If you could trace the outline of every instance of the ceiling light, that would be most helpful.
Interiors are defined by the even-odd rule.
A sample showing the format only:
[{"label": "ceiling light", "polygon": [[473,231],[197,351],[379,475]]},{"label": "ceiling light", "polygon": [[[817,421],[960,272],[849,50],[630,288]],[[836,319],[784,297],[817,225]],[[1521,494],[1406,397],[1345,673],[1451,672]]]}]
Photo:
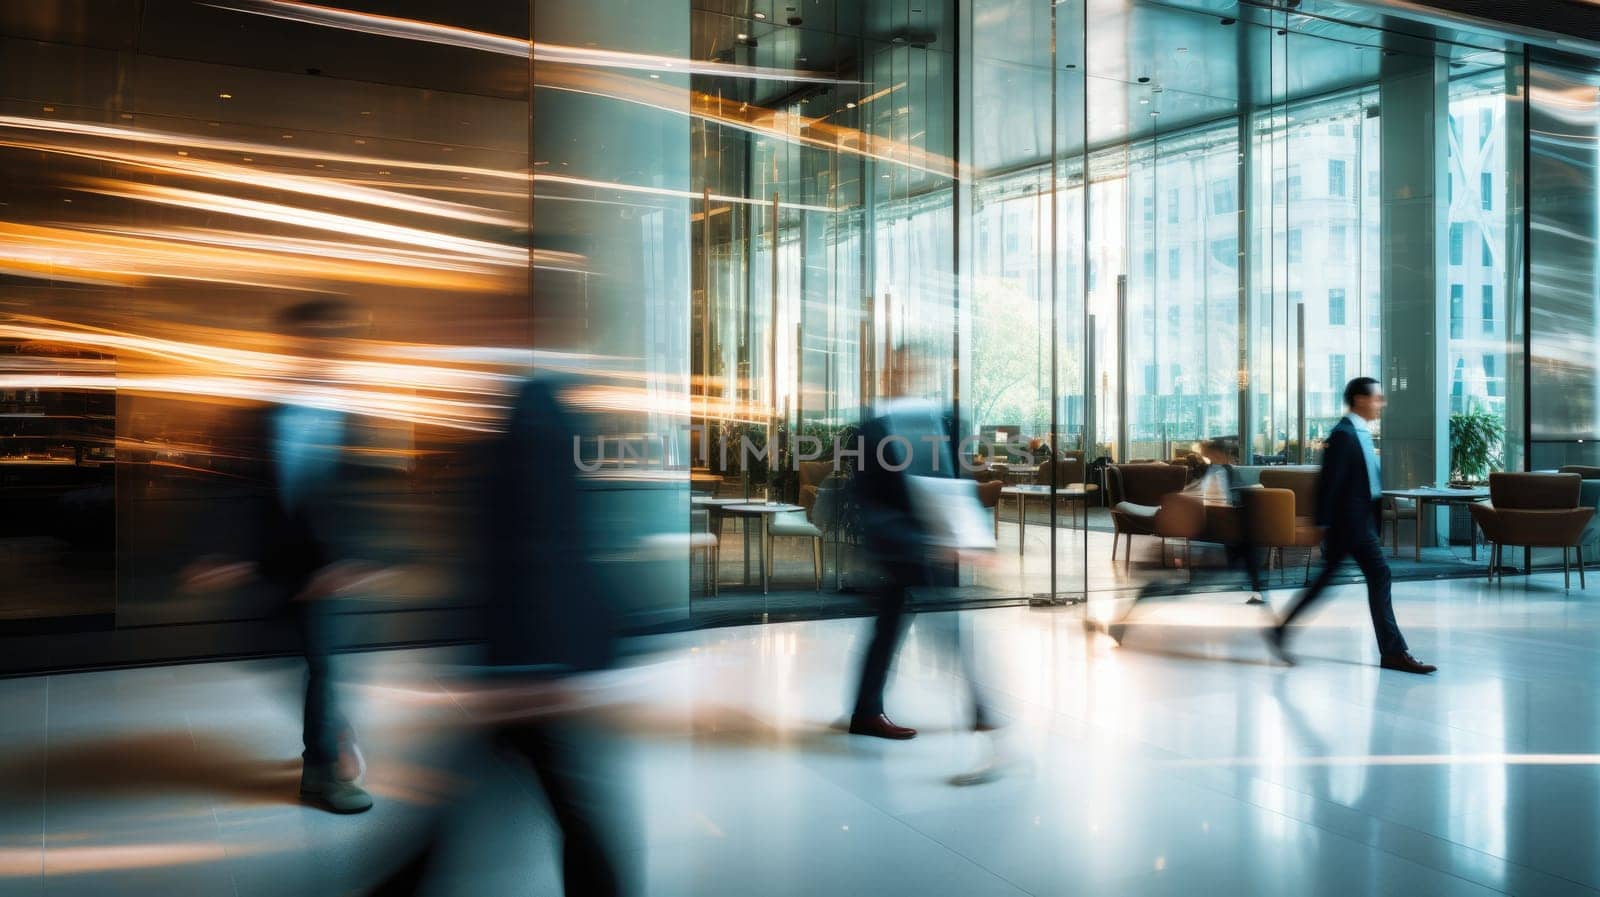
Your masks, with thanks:
[{"label": "ceiling light", "polygon": [[1148,98],[1140,98],[1138,102],[1142,105],[1146,105],[1150,102]]},{"label": "ceiling light", "polygon": [[184,156],[185,157],[189,155],[188,151],[181,150],[176,153],[180,156]]},{"label": "ceiling light", "polygon": [[846,102],[846,109],[853,109],[857,107],[857,104],[854,102]]},{"label": "ceiling light", "polygon": [[219,98],[224,99],[230,99],[234,96],[230,93],[223,92],[218,94]]},{"label": "ceiling light", "polygon": [[754,18],[760,20],[766,20],[766,14],[762,12],[756,12],[752,14]]},{"label": "ceiling light", "polygon": [[656,73],[652,73],[648,76],[652,79],[660,80],[660,75]]},{"label": "ceiling light", "polygon": [[741,32],[736,35],[736,38],[740,40],[748,40],[749,34]]},{"label": "ceiling light", "polygon": [[50,113],[55,111],[55,107],[51,106],[43,106],[42,108],[43,112]]}]

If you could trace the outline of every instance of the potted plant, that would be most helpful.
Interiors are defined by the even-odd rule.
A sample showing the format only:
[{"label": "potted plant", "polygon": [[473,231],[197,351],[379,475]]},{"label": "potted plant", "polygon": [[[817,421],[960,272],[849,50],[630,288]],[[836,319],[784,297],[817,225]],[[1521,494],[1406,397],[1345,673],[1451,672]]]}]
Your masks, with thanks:
[{"label": "potted plant", "polygon": [[[1449,421],[1451,486],[1458,487],[1480,485],[1486,481],[1489,473],[1502,466],[1501,449],[1504,431],[1503,420],[1487,409],[1474,402],[1467,410],[1451,414]],[[1451,506],[1450,521],[1450,541],[1455,544],[1466,544],[1472,537],[1472,522],[1467,505],[1458,503]]]},{"label": "potted plant", "polygon": [[1500,452],[1504,429],[1502,420],[1490,411],[1474,403],[1468,410],[1451,414],[1449,421],[1451,483],[1456,484],[1480,484],[1486,481],[1490,471],[1501,466]]}]

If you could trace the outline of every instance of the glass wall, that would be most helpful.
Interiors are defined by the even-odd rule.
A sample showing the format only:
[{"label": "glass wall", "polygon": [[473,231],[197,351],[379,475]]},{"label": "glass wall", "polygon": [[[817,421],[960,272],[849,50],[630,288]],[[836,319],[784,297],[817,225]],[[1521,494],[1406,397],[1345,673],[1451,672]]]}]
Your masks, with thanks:
[{"label": "glass wall", "polygon": [[[346,300],[365,328],[339,350],[327,401],[369,410],[368,550],[409,561],[403,588],[363,599],[375,625],[365,640],[444,637],[465,593],[456,576],[468,459],[530,369],[576,379],[572,401],[595,421],[578,453],[605,499],[600,530],[637,534],[616,574],[670,583],[634,610],[637,625],[679,625],[864,611],[875,582],[849,492],[860,426],[890,397],[910,395],[941,407],[961,463],[995,516],[1000,562],[952,569],[925,601],[1071,600],[1161,577],[1184,578],[1207,539],[1140,534],[1131,554],[1113,517],[1115,464],[1175,463],[1189,486],[1204,470],[1200,442],[1235,444],[1247,482],[1267,466],[1315,464],[1353,376],[1380,378],[1397,406],[1378,432],[1389,487],[1589,457],[1600,390],[1593,373],[1594,77],[1524,61],[1519,48],[1445,43],[1399,21],[1379,31],[1350,16],[1251,6],[1224,18],[1202,3],[1131,0],[868,0],[623,3],[466,4],[412,20],[240,0],[173,9],[137,6],[92,23],[13,10],[0,13],[0,182],[0,486],[8,497],[0,570],[0,614],[35,627],[97,630],[259,621],[267,600],[249,589],[206,595],[183,588],[192,561],[235,555],[252,414],[302,391],[297,356],[274,320],[308,297]],[[1458,415],[1483,415],[1505,430],[1494,457],[1461,467],[1448,433]],[[761,513],[722,510],[750,500],[787,507],[771,540]],[[1447,543],[1416,574],[1455,571]],[[1449,542],[1443,518],[1419,538]]]}]

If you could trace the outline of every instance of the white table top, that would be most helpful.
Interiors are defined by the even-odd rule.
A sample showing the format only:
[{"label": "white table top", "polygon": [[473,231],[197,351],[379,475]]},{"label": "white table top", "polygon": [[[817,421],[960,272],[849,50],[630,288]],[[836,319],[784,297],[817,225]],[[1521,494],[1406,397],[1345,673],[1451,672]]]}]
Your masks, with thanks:
[{"label": "white table top", "polygon": [[[1003,495],[1016,495],[1045,496],[1051,494],[1051,490],[1049,486],[1041,484],[1022,484],[1018,485],[1008,485],[1001,490]],[[1087,490],[1085,484],[1079,483],[1071,483],[1054,490],[1057,495],[1080,495],[1085,494]]]},{"label": "white table top", "polygon": [[778,503],[751,502],[726,505],[722,507],[722,511],[738,514],[772,514],[804,510],[802,506],[792,504]]},{"label": "white table top", "polygon": [[1419,487],[1407,489],[1384,490],[1382,494],[1388,497],[1435,500],[1461,500],[1476,501],[1490,498],[1490,493],[1487,488],[1479,487],[1464,489],[1429,487]]}]

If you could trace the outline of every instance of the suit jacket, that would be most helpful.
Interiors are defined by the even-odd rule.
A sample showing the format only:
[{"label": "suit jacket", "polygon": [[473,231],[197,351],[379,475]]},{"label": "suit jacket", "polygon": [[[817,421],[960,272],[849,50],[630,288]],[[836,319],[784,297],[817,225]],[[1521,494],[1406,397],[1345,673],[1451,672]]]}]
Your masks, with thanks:
[{"label": "suit jacket", "polygon": [[527,382],[516,399],[505,434],[488,444],[481,521],[478,589],[487,628],[488,663],[510,673],[512,667],[548,675],[595,670],[610,666],[616,658],[617,609],[603,578],[598,574],[584,493],[573,454],[573,437],[579,433],[576,420],[558,400],[559,380],[534,379]]},{"label": "suit jacket", "polygon": [[[248,444],[253,529],[248,549],[264,580],[294,597],[323,566],[350,556],[348,543],[357,527],[351,507],[352,490],[358,477],[341,444],[338,458],[329,476],[308,486],[289,509],[285,503],[280,469],[277,422],[288,406],[272,404],[251,412],[246,424]],[[351,436],[352,416],[344,415],[346,441]]]},{"label": "suit jacket", "polygon": [[1328,529],[1330,533],[1351,537],[1364,533],[1365,528],[1379,525],[1381,509],[1378,502],[1373,499],[1363,450],[1354,426],[1348,419],[1341,419],[1331,432],[1325,449],[1317,485],[1316,524]]},{"label": "suit jacket", "polygon": [[[864,538],[870,548],[882,563],[921,566],[928,559],[931,549],[929,536],[911,505],[906,477],[913,475],[949,477],[956,475],[949,440],[949,432],[937,406],[929,402],[900,400],[888,403],[884,413],[867,423],[863,430],[864,453],[855,480]],[[890,469],[906,465],[904,470]]]}]

